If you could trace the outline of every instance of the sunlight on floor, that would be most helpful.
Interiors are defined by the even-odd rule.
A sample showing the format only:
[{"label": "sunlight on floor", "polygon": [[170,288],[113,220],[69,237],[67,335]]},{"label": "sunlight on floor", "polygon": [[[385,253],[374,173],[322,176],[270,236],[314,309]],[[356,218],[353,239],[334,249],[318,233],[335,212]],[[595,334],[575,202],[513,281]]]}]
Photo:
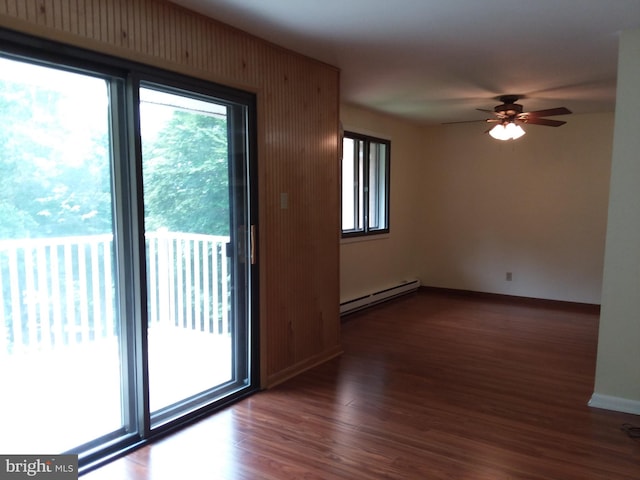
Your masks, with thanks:
[{"label": "sunlight on floor", "polygon": [[[120,373],[121,367],[117,336],[75,345],[69,345],[59,348],[0,355],[0,368],[6,381],[0,401],[0,423],[2,430],[0,449],[3,453],[58,453],[71,449],[122,427]],[[149,331],[149,360],[152,409],[157,409],[225,382],[231,378],[231,339],[229,335],[220,335],[191,331],[179,328],[156,328]]]}]

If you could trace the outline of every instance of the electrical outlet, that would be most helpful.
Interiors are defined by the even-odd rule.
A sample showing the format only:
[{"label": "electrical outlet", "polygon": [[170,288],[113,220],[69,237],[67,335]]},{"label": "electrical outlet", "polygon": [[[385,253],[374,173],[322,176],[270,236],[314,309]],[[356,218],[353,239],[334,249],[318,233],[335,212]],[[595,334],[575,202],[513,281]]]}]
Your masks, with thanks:
[{"label": "electrical outlet", "polygon": [[512,281],[512,272],[506,272],[506,281]]}]

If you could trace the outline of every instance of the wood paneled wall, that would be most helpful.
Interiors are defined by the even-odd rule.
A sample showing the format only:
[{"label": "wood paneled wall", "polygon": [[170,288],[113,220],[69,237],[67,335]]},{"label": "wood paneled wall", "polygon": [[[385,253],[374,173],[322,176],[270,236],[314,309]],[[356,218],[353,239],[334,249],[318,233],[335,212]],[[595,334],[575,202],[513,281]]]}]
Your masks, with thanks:
[{"label": "wood paneled wall", "polygon": [[[163,0],[0,0],[0,26],[128,59],[255,92],[258,100],[259,240],[261,355],[262,386],[270,386],[340,353],[339,329],[339,165],[338,160],[339,72],[336,68],[294,53]],[[282,208],[282,193],[288,197],[288,208]]]}]

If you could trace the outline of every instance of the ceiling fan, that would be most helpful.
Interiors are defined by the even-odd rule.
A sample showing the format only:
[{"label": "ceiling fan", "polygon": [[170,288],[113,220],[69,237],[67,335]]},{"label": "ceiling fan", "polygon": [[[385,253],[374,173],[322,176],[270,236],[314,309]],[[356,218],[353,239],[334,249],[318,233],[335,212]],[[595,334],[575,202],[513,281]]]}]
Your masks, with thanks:
[{"label": "ceiling fan", "polygon": [[503,104],[496,106],[493,110],[479,109],[476,110],[495,114],[495,118],[480,120],[489,123],[497,123],[497,125],[485,132],[490,134],[494,138],[502,140],[516,139],[525,134],[520,124],[532,124],[545,126],[558,127],[566,123],[565,121],[549,119],[543,117],[571,114],[570,110],[564,107],[560,107],[549,109],[527,112],[523,111],[523,105],[516,103],[520,97],[513,95],[505,95],[498,98]]}]

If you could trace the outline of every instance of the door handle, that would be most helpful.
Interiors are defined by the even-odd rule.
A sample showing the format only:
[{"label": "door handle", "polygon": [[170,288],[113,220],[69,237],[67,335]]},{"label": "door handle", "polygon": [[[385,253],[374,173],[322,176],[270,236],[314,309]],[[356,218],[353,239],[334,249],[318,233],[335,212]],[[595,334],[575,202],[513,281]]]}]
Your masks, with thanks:
[{"label": "door handle", "polygon": [[256,252],[256,227],[255,225],[251,225],[250,230],[250,261],[251,265],[255,265],[257,263]]}]

